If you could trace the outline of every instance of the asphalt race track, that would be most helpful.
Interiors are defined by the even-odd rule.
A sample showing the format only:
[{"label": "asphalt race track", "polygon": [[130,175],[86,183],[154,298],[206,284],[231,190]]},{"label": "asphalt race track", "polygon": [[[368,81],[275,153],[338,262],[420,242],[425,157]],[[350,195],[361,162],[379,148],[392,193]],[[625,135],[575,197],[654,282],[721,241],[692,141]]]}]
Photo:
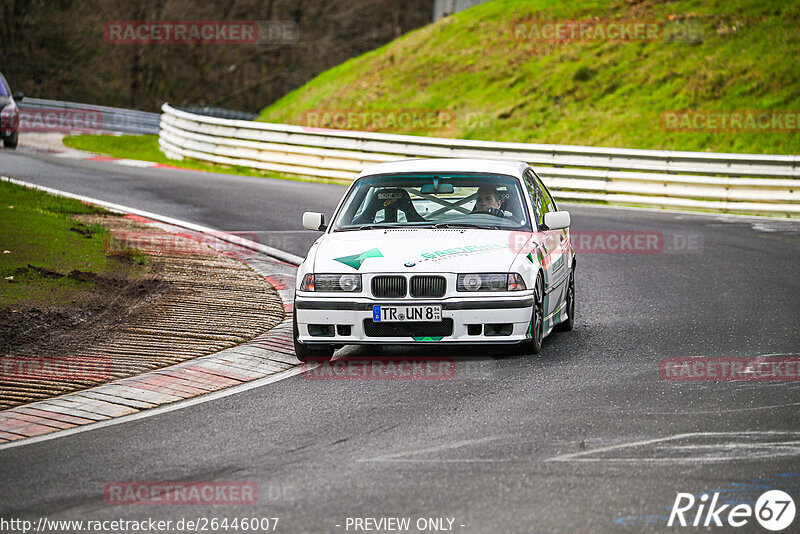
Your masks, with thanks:
[{"label": "asphalt race track", "polygon": [[[747,382],[662,380],[660,373],[662,359],[688,357],[735,358],[800,352],[800,222],[654,212],[571,205],[574,231],[659,231],[664,235],[664,249],[650,254],[583,253],[577,258],[577,329],[549,336],[539,357],[508,357],[484,347],[458,354],[457,371],[450,380],[309,380],[301,375],[213,401],[148,418],[37,443],[0,450],[0,517],[31,519],[147,519],[279,517],[277,532],[356,532],[346,518],[451,518],[453,533],[684,531],[664,526],[677,493],[723,492],[731,501],[753,503],[759,494],[770,488],[800,495],[800,381]],[[340,186],[158,169],[141,169],[99,162],[72,161],[22,150],[0,154],[0,174],[230,231],[258,231],[263,243],[303,256],[317,234],[300,231],[300,215],[305,210],[331,213],[344,189]],[[199,481],[248,481],[259,485],[258,503],[244,506],[111,506],[104,499],[104,487],[115,481]],[[414,349],[386,349],[382,354],[432,354]],[[753,520],[739,532],[766,532]],[[349,349],[349,355],[370,354],[371,348]]]}]

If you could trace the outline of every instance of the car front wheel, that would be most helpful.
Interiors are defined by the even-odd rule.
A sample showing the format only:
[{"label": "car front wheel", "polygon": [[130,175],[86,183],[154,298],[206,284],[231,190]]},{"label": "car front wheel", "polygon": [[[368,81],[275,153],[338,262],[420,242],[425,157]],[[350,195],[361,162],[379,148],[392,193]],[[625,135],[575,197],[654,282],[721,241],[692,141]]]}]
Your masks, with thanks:
[{"label": "car front wheel", "polygon": [[533,303],[529,328],[529,339],[522,344],[523,354],[538,354],[541,350],[543,339],[544,318],[543,293],[544,295],[542,276],[538,275],[536,281],[533,298]]},{"label": "car front wheel", "polygon": [[17,148],[19,134],[16,131],[15,133],[8,137],[3,138],[3,144],[4,148],[13,149]]}]

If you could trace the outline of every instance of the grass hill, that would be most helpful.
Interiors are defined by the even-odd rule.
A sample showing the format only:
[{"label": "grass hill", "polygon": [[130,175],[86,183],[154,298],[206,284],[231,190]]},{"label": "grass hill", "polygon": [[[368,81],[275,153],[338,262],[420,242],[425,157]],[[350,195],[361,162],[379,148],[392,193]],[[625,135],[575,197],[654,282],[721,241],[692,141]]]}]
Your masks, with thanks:
[{"label": "grass hill", "polygon": [[[348,113],[356,118],[351,129],[490,140],[660,149],[789,154],[800,154],[800,125],[787,112],[800,113],[800,2],[781,0],[575,0],[493,0],[412,32],[380,48],[350,60],[326,72],[261,111],[259,121],[334,127],[335,123],[321,124],[326,112]],[[665,112],[681,111],[726,113],[746,111],[753,113],[772,112],[784,120],[782,131],[713,131],[703,127],[680,131],[665,127]],[[423,110],[446,115],[446,128],[392,123],[406,110]],[[630,25],[624,39],[614,39],[614,23]],[[631,24],[646,24],[644,38],[638,38]],[[561,22],[561,39],[551,36]],[[314,124],[309,124],[309,112],[316,113]],[[363,120],[374,113],[380,121]]]}]

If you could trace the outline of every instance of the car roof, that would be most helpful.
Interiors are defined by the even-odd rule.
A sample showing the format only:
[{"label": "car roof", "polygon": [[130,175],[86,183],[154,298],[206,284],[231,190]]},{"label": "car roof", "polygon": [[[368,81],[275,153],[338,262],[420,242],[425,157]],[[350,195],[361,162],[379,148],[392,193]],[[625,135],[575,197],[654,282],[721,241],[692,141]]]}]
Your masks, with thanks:
[{"label": "car roof", "polygon": [[522,177],[524,170],[528,168],[528,164],[520,161],[493,160],[458,158],[441,158],[439,159],[410,159],[370,165],[359,174],[359,178],[364,176],[380,174],[424,173],[437,172],[447,173],[470,172],[481,172],[510,175],[518,178]]}]

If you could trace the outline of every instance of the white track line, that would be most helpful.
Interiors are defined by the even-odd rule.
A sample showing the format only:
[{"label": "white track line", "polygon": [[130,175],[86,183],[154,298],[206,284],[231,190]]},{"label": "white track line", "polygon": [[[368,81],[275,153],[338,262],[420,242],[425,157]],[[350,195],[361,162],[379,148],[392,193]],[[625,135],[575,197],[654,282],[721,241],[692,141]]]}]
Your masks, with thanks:
[{"label": "white track line", "polygon": [[720,213],[701,211],[652,208],[648,207],[622,206],[564,201],[560,201],[557,205],[566,206],[583,207],[599,209],[607,209],[644,212],[669,214],[673,214],[687,216],[699,216],[719,218],[746,219],[755,219],[761,221],[776,221],[797,222],[799,218],[774,215],[754,215],[744,214]]},{"label": "white track line", "polygon": [[[699,432],[678,434],[666,437],[626,442],[584,451],[563,454],[546,459],[545,462],[609,462],[672,463],[707,462],[741,460],[741,457],[702,457],[698,458],[684,457],[676,458],[672,457],[656,458],[646,456],[621,458],[609,457],[591,457],[598,454],[650,445],[672,442],[689,438],[726,438],[730,440],[740,437],[775,437],[786,436],[790,438],[800,438],[800,432],[796,431],[732,431],[730,432]],[[736,447],[742,449],[755,449],[773,446],[778,447],[786,447],[781,443],[749,443],[735,442]],[[800,454],[800,447],[795,446],[800,442],[792,441],[787,445],[794,446],[792,456]],[[723,447],[718,444],[708,444],[717,447]]]}]

